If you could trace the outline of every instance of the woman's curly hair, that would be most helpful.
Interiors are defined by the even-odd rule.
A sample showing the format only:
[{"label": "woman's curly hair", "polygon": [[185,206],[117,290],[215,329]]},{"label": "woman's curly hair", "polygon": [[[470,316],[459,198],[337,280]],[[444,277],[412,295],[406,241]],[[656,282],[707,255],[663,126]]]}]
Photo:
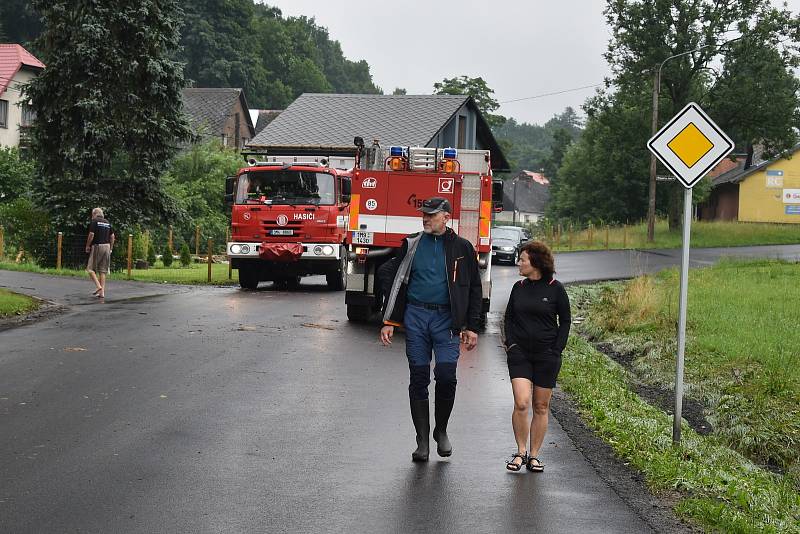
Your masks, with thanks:
[{"label": "woman's curly hair", "polygon": [[530,263],[541,272],[544,278],[551,278],[555,272],[554,258],[551,250],[546,244],[540,241],[528,241],[522,245],[520,253],[527,252]]}]

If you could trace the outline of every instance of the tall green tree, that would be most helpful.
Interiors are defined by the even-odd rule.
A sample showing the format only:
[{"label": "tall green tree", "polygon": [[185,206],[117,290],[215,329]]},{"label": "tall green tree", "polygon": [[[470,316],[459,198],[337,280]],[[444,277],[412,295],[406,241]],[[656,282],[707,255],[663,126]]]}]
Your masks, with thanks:
[{"label": "tall green tree", "polygon": [[175,214],[175,205],[163,193],[160,177],[179,140],[188,137],[188,130],[181,113],[182,66],[169,58],[178,45],[181,12],[176,0],[140,0],[134,3],[122,0],[34,0],[33,4],[42,16],[44,29],[36,45],[48,67],[24,89],[38,116],[33,131],[33,149],[40,167],[34,178],[34,190],[39,201],[50,212],[55,228],[68,232],[84,228],[92,207],[103,206],[118,226],[129,228],[163,222]]},{"label": "tall green tree", "polygon": [[493,114],[494,111],[499,108],[499,103],[493,96],[494,92],[482,77],[472,78],[464,76],[453,78],[446,78],[441,82],[434,83],[434,94],[468,95],[472,97],[490,127],[495,127],[500,125],[506,121],[505,117]]},{"label": "tall green tree", "polygon": [[547,215],[554,219],[568,220],[584,223],[588,221],[615,223],[641,219],[647,198],[647,170],[649,165],[645,145],[641,140],[648,138],[649,126],[648,117],[641,112],[641,102],[647,98],[647,88],[636,93],[621,93],[595,96],[584,105],[588,119],[584,130],[578,140],[567,147],[556,178],[551,184],[551,199]]},{"label": "tall green tree", "polygon": [[709,93],[710,110],[715,120],[726,133],[738,142],[739,147],[752,154],[754,144],[760,144],[767,156],[773,156],[791,147],[796,139],[796,129],[800,123],[800,102],[798,98],[800,83],[792,71],[792,67],[774,44],[749,36],[733,44],[725,56],[721,75]]},{"label": "tall green tree", "polygon": [[[737,35],[776,47],[782,42],[780,56],[786,68],[797,64],[797,46],[800,23],[786,8],[776,8],[767,0],[654,0],[647,2],[636,0],[608,0],[605,15],[612,34],[606,57],[612,69],[614,86],[617,91],[638,94],[651,82],[655,73],[661,64],[659,116],[667,119],[690,101],[696,101],[705,107],[713,108],[715,95],[722,95],[712,90],[720,79],[713,70],[716,60],[733,46],[729,41]],[[668,187],[670,226],[677,226],[680,221],[680,185],[674,184]],[[794,143],[794,133],[784,129],[771,129],[769,144],[775,147],[788,147]],[[769,104],[775,112],[793,117],[796,107],[778,100]],[[651,106],[644,97],[639,104],[641,113],[648,117]],[[647,160],[650,155],[631,145],[630,150]],[[733,88],[740,95],[748,95],[748,86]],[[741,96],[745,103],[754,95]],[[638,180],[648,180],[646,171]],[[646,138],[636,141],[643,146]]]},{"label": "tall green tree", "polygon": [[36,52],[32,45],[33,41],[40,34],[42,26],[40,19],[29,0],[3,0],[0,4],[0,37],[0,41],[21,44],[27,48],[32,52]]}]

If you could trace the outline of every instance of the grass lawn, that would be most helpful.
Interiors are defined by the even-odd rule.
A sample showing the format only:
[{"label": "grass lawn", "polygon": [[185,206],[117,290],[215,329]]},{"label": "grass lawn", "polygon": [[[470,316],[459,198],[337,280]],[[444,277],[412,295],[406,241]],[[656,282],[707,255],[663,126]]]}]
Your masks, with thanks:
[{"label": "grass lawn", "polygon": [[[709,222],[697,221],[692,223],[691,246],[695,248],[784,244],[800,244],[800,225],[726,222]],[[647,233],[646,223],[630,226],[625,229],[621,227],[608,228],[608,249],[654,248],[680,248],[682,243],[682,231],[678,230],[670,232],[666,221],[661,220],[656,223],[654,243],[648,243],[646,239]],[[606,227],[597,227],[590,231],[586,230],[572,232],[572,244],[570,248],[570,233],[568,228],[562,228],[561,235],[549,233],[544,239],[558,251],[601,249],[606,249]]]},{"label": "grass lawn", "polygon": [[[194,263],[186,267],[175,267],[175,263],[169,268],[164,267],[159,260],[155,266],[149,269],[132,269],[130,280],[164,283],[191,284],[207,284],[207,264],[200,264]],[[31,272],[56,275],[84,277],[88,277],[87,273],[83,270],[44,268],[39,267],[34,264],[18,264],[11,262],[0,262],[0,269]],[[228,264],[212,264],[212,278],[210,283],[214,285],[232,285],[238,283],[238,272],[234,269],[232,273],[232,279],[228,279]],[[128,280],[127,270],[112,272],[110,276],[111,280]]]},{"label": "grass lawn", "polygon": [[[704,439],[692,434],[692,439],[727,448],[743,458],[706,452],[733,464],[716,467],[733,477],[730,482],[716,480],[713,485],[728,484],[728,492],[748,492],[726,498],[718,487],[713,498],[751,512],[721,520],[729,512],[700,501],[685,504],[685,508],[706,518],[716,514],[721,522],[716,528],[735,531],[770,530],[767,523],[746,523],[761,513],[752,508],[761,497],[758,492],[772,493],[775,488],[761,487],[762,480],[775,480],[776,487],[792,488],[793,492],[772,496],[785,504],[791,528],[778,528],[774,531],[800,532],[800,365],[800,308],[794,304],[800,299],[800,264],[774,260],[742,261],[726,260],[713,267],[690,271],[685,370],[685,395],[701,402],[714,431]],[[574,290],[578,315],[587,317],[580,329],[585,333],[611,343],[618,352],[632,356],[631,377],[650,386],[670,390],[674,388],[679,272],[671,269],[656,276]],[[682,485],[699,477],[673,466],[639,466],[658,481],[655,487],[663,487],[670,481]],[[654,429],[661,425],[654,418],[637,430],[608,429],[613,440],[634,441],[638,432],[655,439]],[[638,457],[655,451],[636,451],[619,442],[626,456]],[[608,359],[598,354],[586,357],[596,361]],[[785,475],[768,474],[767,469],[776,469]],[[597,399],[585,399],[586,406],[593,406]],[[603,397],[602,386],[591,391]],[[670,474],[661,480],[660,468]],[[741,474],[730,470],[741,464]],[[710,477],[718,479],[720,474],[708,472]],[[670,431],[658,438],[667,441]],[[596,426],[604,426],[604,420],[597,420]],[[610,415],[591,415],[604,419]],[[627,418],[626,413],[612,416]],[[571,386],[580,390],[586,386]]]},{"label": "grass lawn", "polygon": [[573,336],[567,348],[559,381],[561,387],[572,395],[589,425],[614,448],[617,454],[644,474],[648,485],[653,492],[680,496],[675,508],[676,514],[700,525],[709,532],[737,532],[800,533],[800,494],[798,490],[798,478],[778,475],[760,468],[738,453],[727,447],[713,436],[701,436],[683,424],[681,445],[675,446],[671,442],[672,418],[631,392],[629,372],[597,351],[583,339]]},{"label": "grass lawn", "polygon": [[11,292],[4,289],[0,289],[0,318],[26,313],[34,310],[39,307],[38,301],[27,296]]}]

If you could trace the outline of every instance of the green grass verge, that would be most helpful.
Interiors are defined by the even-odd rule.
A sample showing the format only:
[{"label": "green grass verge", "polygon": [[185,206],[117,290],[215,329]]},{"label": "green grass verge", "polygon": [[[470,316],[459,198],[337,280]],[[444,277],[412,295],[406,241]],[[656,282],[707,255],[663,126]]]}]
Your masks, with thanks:
[{"label": "green grass verge", "polygon": [[[727,222],[709,222],[697,221],[692,223],[691,234],[691,247],[698,248],[790,244],[800,244],[800,225]],[[669,231],[667,221],[658,221],[655,228],[655,242],[647,243],[647,224],[629,225],[626,230],[621,227],[608,228],[608,249],[656,248],[680,248],[682,244],[682,230]],[[570,234],[567,228],[562,228],[561,236],[549,234],[544,239],[557,251],[606,249],[606,227],[595,227],[591,232],[587,230],[572,232],[572,244],[570,248]]]},{"label": "green grass verge", "polygon": [[[758,463],[772,465],[800,475],[800,368],[797,364],[800,342],[800,308],[796,304],[800,298],[800,264],[774,260],[740,261],[724,260],[715,267],[690,271],[685,368],[686,395],[702,402],[716,434],[729,445]],[[679,273],[670,269],[654,277],[644,277],[627,283],[607,284],[601,288],[597,302],[588,312],[588,320],[581,328],[590,335],[612,342],[616,350],[633,356],[633,369],[641,381],[664,388],[673,388],[676,349],[675,328],[678,310]]]},{"label": "green grass verge", "polygon": [[27,296],[15,293],[4,289],[0,289],[0,317],[7,317],[31,312],[39,307],[39,302]]},{"label": "green grass verge", "polygon": [[758,532],[800,533],[800,494],[791,478],[774,474],[759,468],[744,457],[721,444],[712,436],[699,436],[684,424],[680,446],[672,446],[672,418],[648,404],[630,390],[630,373],[600,353],[584,340],[572,336],[567,350],[559,380],[562,388],[572,395],[589,425],[614,448],[618,455],[641,471],[654,493],[675,490],[682,496],[676,507],[677,514],[698,523],[708,530],[741,533]]},{"label": "green grass verge", "polygon": [[[207,264],[192,264],[187,267],[174,267],[166,268],[158,261],[155,266],[149,269],[132,269],[130,280],[149,282],[183,284],[209,284],[207,277]],[[44,274],[79,277],[89,277],[84,270],[44,268],[28,263],[19,264],[11,262],[0,262],[0,270],[6,270],[32,272]],[[215,285],[231,285],[238,284],[238,271],[234,269],[232,273],[232,278],[228,279],[228,264],[212,264],[212,276],[210,284]],[[110,280],[128,280],[127,271],[113,271],[110,276]]]}]

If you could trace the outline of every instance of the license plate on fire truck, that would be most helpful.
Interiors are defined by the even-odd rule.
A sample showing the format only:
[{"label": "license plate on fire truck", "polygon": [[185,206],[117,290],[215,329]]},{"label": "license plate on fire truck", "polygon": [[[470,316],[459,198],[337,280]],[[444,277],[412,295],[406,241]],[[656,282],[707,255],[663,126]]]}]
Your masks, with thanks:
[{"label": "license plate on fire truck", "polygon": [[355,244],[364,244],[366,245],[373,244],[373,232],[353,231],[352,242]]},{"label": "license plate on fire truck", "polygon": [[279,236],[289,236],[293,235],[293,230],[291,229],[272,229],[274,230],[270,230],[270,235]]}]

